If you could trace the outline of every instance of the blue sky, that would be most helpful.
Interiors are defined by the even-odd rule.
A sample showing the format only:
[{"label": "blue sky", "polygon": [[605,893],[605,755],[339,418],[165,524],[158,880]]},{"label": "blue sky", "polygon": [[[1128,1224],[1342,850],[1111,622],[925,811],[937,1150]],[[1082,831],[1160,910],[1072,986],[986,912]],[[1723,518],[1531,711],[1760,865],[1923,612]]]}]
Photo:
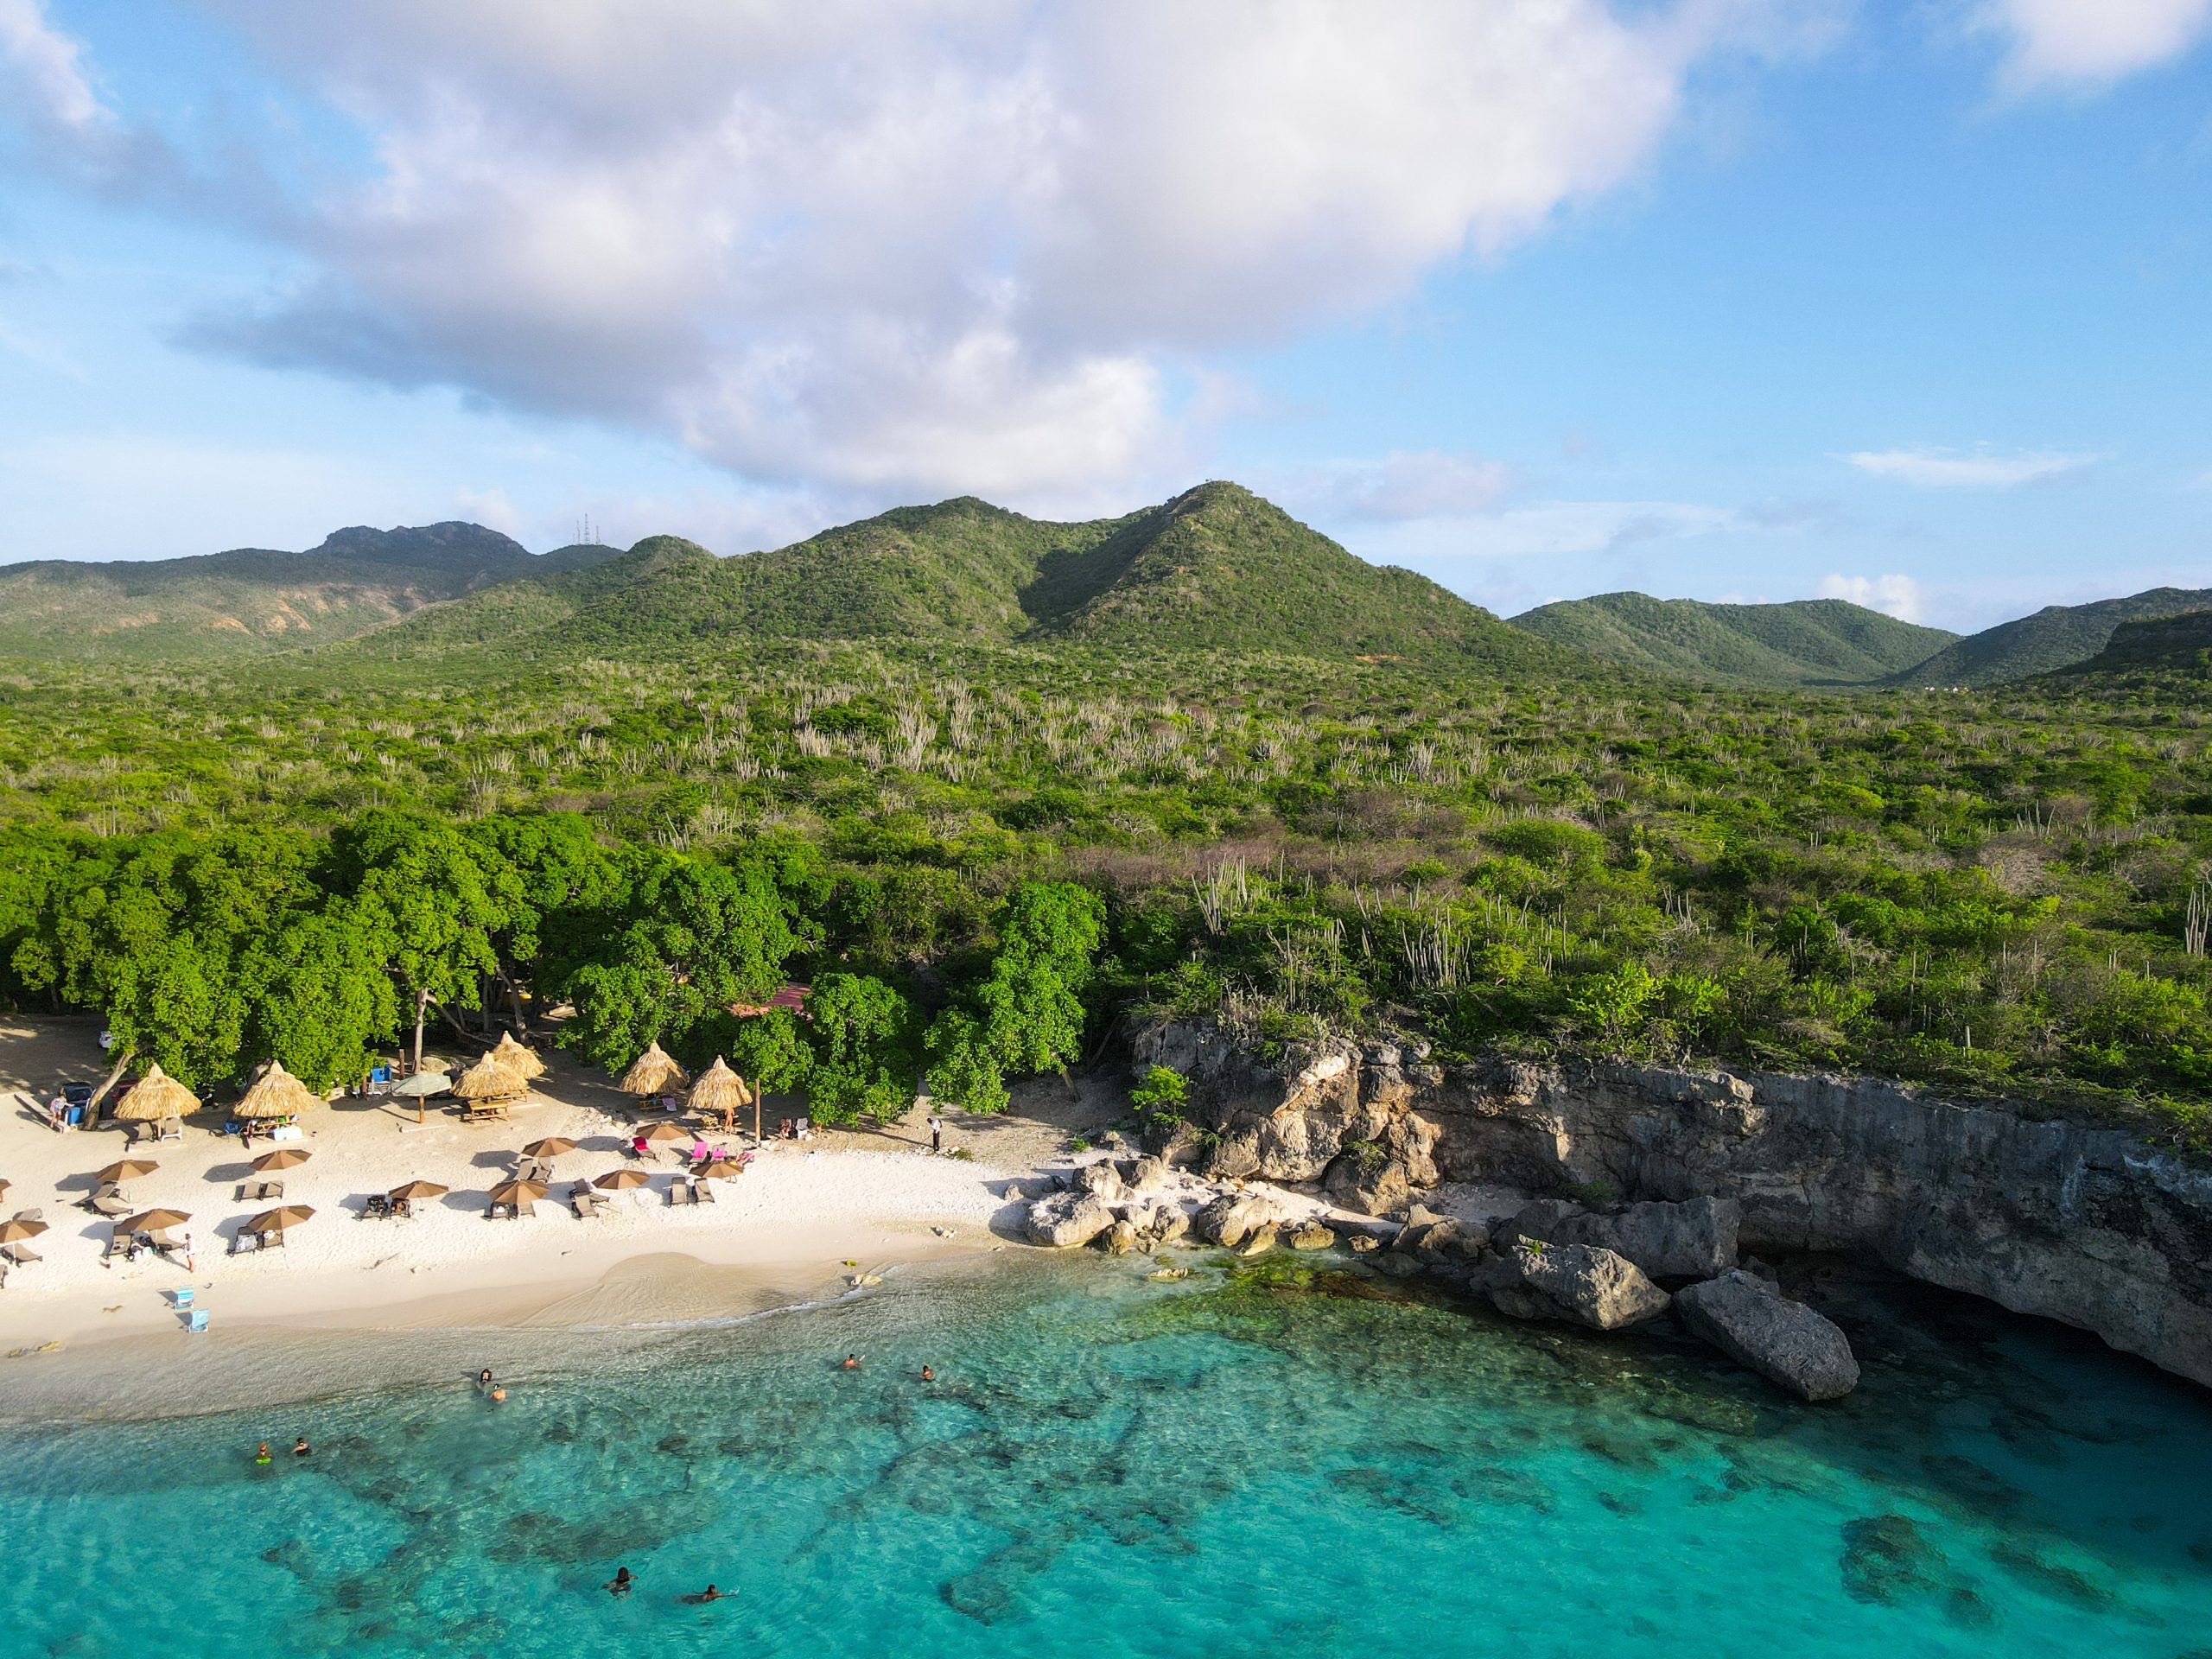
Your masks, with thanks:
[{"label": "blue sky", "polygon": [[1408,564],[1501,611],[1615,587],[1704,598],[1843,595],[1953,627],[2162,582],[2212,586],[2212,0],[1964,0],[1891,6],[1689,0],[1176,5],[968,0],[757,9],[689,0],[370,0],[330,8],[241,0],[160,7],[0,1],[0,558],[174,556],[236,545],[308,546],[337,524],[474,518],[549,548],[588,515],[615,543],[670,529],[736,553],[897,503],[969,493],[1053,515],[1120,512],[1211,475],[1246,480],[1369,557]]}]

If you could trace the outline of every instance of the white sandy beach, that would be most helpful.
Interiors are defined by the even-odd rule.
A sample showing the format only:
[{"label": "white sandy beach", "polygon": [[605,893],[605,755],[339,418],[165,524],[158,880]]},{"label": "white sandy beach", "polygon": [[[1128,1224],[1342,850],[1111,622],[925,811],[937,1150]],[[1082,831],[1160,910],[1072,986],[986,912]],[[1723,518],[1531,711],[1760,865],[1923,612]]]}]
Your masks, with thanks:
[{"label": "white sandy beach", "polygon": [[[881,1131],[822,1134],[810,1144],[769,1141],[742,1175],[715,1183],[713,1205],[672,1208],[665,1194],[676,1162],[651,1158],[652,1186],[620,1193],[597,1218],[577,1220],[564,1200],[570,1184],[622,1166],[630,1132],[613,1090],[545,1047],[552,1070],[507,1123],[467,1125],[433,1106],[423,1128],[403,1103],[347,1097],[305,1119],[307,1162],[281,1174],[286,1203],[315,1210],[281,1249],[232,1255],[231,1238],[265,1204],[239,1198],[254,1154],[212,1129],[219,1111],[188,1121],[184,1141],[137,1148],[160,1166],[125,1187],[134,1205],[186,1211],[196,1249],[193,1271],[148,1252],[134,1264],[107,1254],[111,1225],[80,1206],[97,1170],[131,1151],[123,1127],[56,1134],[27,1109],[65,1077],[97,1078],[104,1070],[89,1020],[0,1021],[0,1174],[10,1182],[0,1216],[39,1210],[50,1230],[32,1243],[42,1260],[13,1271],[0,1294],[0,1348],[13,1351],[183,1329],[172,1293],[190,1285],[213,1332],[270,1322],[300,1328],[369,1328],[474,1324],[630,1322],[742,1310],[749,1302],[823,1292],[857,1272],[1001,1247],[1006,1181],[1065,1155],[1070,1122],[1093,1121],[1114,1109],[1110,1090],[1074,1102],[1055,1080],[1043,1100],[1056,1118],[949,1119],[948,1145],[969,1157],[931,1155],[919,1116]],[[553,1135],[579,1142],[555,1162],[552,1195],[519,1220],[486,1220],[487,1190],[506,1176],[524,1144]],[[404,1222],[363,1219],[362,1199],[419,1177],[452,1188]],[[750,1145],[744,1134],[710,1144]]]}]

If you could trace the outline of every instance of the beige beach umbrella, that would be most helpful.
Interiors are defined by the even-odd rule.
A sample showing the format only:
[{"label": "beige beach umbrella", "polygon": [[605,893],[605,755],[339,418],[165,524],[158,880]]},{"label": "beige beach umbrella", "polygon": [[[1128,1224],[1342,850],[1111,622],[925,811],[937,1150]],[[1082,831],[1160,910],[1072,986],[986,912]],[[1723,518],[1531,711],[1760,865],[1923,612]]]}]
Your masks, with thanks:
[{"label": "beige beach umbrella", "polygon": [[727,1159],[713,1159],[701,1166],[695,1173],[699,1178],[726,1179],[742,1173],[743,1165],[736,1160]]},{"label": "beige beach umbrella", "polygon": [[663,1122],[651,1126],[643,1131],[641,1138],[649,1143],[658,1144],[691,1141],[695,1138],[692,1132],[677,1124]]},{"label": "beige beach umbrella", "polygon": [[158,1233],[187,1225],[192,1218],[188,1213],[164,1208],[157,1208],[127,1217],[114,1224],[113,1232],[119,1237],[139,1232]]},{"label": "beige beach umbrella", "polygon": [[426,1121],[426,1102],[429,1097],[447,1093],[451,1089],[452,1078],[442,1070],[423,1070],[401,1081],[388,1092],[395,1097],[415,1099],[418,1105],[418,1126]]},{"label": "beige beach umbrella", "polygon": [[43,1221],[14,1218],[0,1224],[0,1243],[11,1243],[22,1242],[39,1236],[48,1230],[48,1224]]},{"label": "beige beach umbrella", "polygon": [[312,1154],[307,1149],[296,1147],[283,1147],[260,1155],[251,1160],[251,1167],[257,1172],[267,1173],[282,1171],[296,1167],[308,1161]]},{"label": "beige beach umbrella", "polygon": [[[94,1178],[96,1181],[105,1184],[114,1184],[141,1178],[156,1172],[159,1166],[157,1161],[148,1159],[126,1158],[111,1163],[97,1173]],[[4,1183],[0,1183],[0,1189],[4,1189]]]},{"label": "beige beach umbrella", "polygon": [[596,1178],[592,1184],[600,1189],[613,1191],[629,1190],[650,1185],[652,1178],[646,1172],[632,1166],[622,1166]]},{"label": "beige beach umbrella", "polygon": [[654,1041],[620,1078],[617,1086],[623,1092],[639,1096],[658,1096],[688,1082],[688,1073]]},{"label": "beige beach umbrella", "polygon": [[500,1041],[491,1052],[491,1056],[511,1071],[527,1080],[544,1075],[547,1070],[546,1064],[536,1052],[519,1043],[512,1032],[503,1033]]},{"label": "beige beach umbrella", "polygon": [[410,1181],[391,1190],[387,1196],[390,1199],[412,1201],[443,1196],[451,1190],[444,1185],[420,1179]]},{"label": "beige beach umbrella", "polygon": [[528,1081],[500,1064],[493,1055],[486,1054],[452,1083],[450,1092],[457,1098],[468,1102],[512,1100],[528,1093]]},{"label": "beige beach umbrella", "polygon": [[321,1098],[272,1058],[233,1109],[232,1116],[244,1120],[264,1121],[297,1116],[324,1103]]},{"label": "beige beach umbrella", "polygon": [[163,1071],[156,1063],[119,1101],[113,1115],[120,1120],[132,1122],[156,1122],[162,1119],[182,1116],[199,1109],[200,1098]]},{"label": "beige beach umbrella", "polygon": [[548,1135],[531,1143],[523,1148],[524,1154],[530,1157],[550,1160],[573,1151],[576,1148],[577,1142],[569,1138]]},{"label": "beige beach umbrella", "polygon": [[311,1218],[315,1212],[312,1207],[302,1205],[285,1205],[255,1216],[246,1224],[245,1230],[256,1233],[283,1232]]},{"label": "beige beach umbrella", "polygon": [[547,1194],[548,1187],[535,1181],[511,1180],[493,1187],[488,1197],[493,1206],[512,1206],[518,1214],[530,1209]]}]

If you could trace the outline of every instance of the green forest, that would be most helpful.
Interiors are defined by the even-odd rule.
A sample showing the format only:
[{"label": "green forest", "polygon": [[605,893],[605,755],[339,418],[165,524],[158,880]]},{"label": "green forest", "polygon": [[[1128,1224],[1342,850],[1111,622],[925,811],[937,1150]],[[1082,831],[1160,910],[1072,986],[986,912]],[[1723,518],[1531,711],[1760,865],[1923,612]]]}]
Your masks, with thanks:
[{"label": "green forest", "polygon": [[[1064,636],[898,639],[617,626],[639,597],[613,562],[571,575],[558,604],[497,587],[341,644],[224,666],[13,657],[0,665],[0,1001],[104,1014],[124,1043],[194,1086],[236,1078],[270,1055],[318,1086],[416,1039],[572,1007],[559,1040],[609,1068],[656,1039],[689,1064],[721,1053],[772,1089],[805,1089],[823,1117],[894,1115],[920,1090],[976,1110],[1002,1105],[1009,1081],[1086,1064],[1144,1018],[1211,1018],[1269,1050],[1330,1033],[1416,1031],[1449,1059],[1568,1055],[1869,1071],[2133,1126],[2168,1144],[2211,1152],[2212,712],[2197,650],[1978,690],[1807,690],[1727,684],[1604,666],[1532,639],[1525,659],[1467,645],[1503,623],[1391,624],[1401,651],[1205,641],[1191,619],[1249,613],[1146,594],[1185,620],[1151,638],[1135,601],[1091,599],[1086,615],[1135,617],[1112,640]],[[983,548],[1003,566],[1091,556],[1128,534],[1121,520],[1084,550]],[[804,1016],[731,1014],[791,980],[812,987]],[[526,649],[463,616],[555,614]],[[1187,556],[1160,580],[1235,582]],[[572,585],[588,577],[611,597],[587,613]]]}]

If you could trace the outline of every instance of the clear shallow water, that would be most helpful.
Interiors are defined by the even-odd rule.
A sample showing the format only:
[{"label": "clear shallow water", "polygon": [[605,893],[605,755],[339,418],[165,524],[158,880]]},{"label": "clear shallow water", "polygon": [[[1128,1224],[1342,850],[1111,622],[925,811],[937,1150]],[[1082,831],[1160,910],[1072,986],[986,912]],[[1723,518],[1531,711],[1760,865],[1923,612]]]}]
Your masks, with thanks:
[{"label": "clear shallow water", "polygon": [[[1421,1646],[1516,1656],[2196,1655],[2212,1653],[2212,1406],[2206,1396],[2075,1339],[1943,1297],[1860,1293],[1842,1307],[1870,1363],[1866,1387],[1840,1408],[1798,1408],[1688,1348],[1529,1329],[1326,1278],[1308,1287],[1206,1276],[1165,1287],[1096,1257],[931,1277],[849,1303],[650,1341],[546,1340],[558,1369],[521,1379],[505,1407],[480,1402],[460,1376],[273,1410],[0,1432],[0,1532],[13,1546],[0,1587],[0,1655],[94,1656],[742,1654],[1320,1656]],[[252,1469],[251,1444],[307,1432],[318,1447],[311,1465]],[[703,1608],[677,1599],[711,1579],[741,1598]],[[618,1605],[597,1587],[626,1563],[641,1587]],[[870,1356],[858,1375],[834,1366],[849,1349]]]}]

